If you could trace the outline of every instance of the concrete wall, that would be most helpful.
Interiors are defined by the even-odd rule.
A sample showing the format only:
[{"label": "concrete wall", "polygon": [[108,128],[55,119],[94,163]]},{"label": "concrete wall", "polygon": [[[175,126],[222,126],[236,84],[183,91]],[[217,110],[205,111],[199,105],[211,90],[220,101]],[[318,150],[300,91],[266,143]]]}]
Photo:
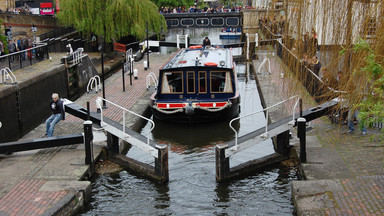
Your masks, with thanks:
[{"label": "concrete wall", "polygon": [[[36,35],[40,35],[58,28],[57,21],[53,16],[28,15],[23,14],[19,14],[5,13],[0,13],[0,17],[3,21],[3,27],[8,28],[6,27],[12,26],[12,34],[17,40],[20,36],[25,37],[32,37],[33,33],[31,31],[31,27],[33,23],[37,27],[37,31]],[[0,32],[3,34],[6,32]]]},{"label": "concrete wall", "polygon": [[[67,97],[67,84],[66,71],[63,64],[62,66],[53,69],[44,73],[40,74],[17,85],[9,86],[9,88],[2,89],[0,93],[0,120],[3,125],[0,131],[0,142],[4,142],[14,140],[16,140],[42,123],[45,118],[51,113],[49,105],[51,100],[51,94],[54,92],[59,93],[60,97]],[[19,94],[20,120],[19,122],[18,115],[17,102],[16,98],[17,90]]]}]

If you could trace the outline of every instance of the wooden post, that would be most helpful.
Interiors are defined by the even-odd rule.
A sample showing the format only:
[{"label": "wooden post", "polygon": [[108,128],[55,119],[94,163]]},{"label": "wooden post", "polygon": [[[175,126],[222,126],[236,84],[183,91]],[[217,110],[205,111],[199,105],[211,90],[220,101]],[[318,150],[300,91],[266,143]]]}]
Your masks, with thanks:
[{"label": "wooden post", "polygon": [[93,155],[92,142],[93,138],[92,125],[92,121],[88,121],[90,120],[83,122],[84,130],[84,135],[85,153],[85,164],[90,165],[92,168],[93,166]]},{"label": "wooden post", "polygon": [[282,133],[277,135],[276,140],[276,150],[275,148],[276,153],[282,154],[284,155],[289,154],[289,130],[286,131]]},{"label": "wooden post", "polygon": [[216,159],[216,180],[220,182],[221,181],[225,180],[227,176],[229,176],[230,171],[229,164],[229,158],[226,158],[225,155],[225,149],[227,149],[227,146],[225,146],[217,145],[215,149]]},{"label": "wooden post", "polygon": [[162,144],[160,145],[156,145],[156,149],[158,150],[158,158],[155,158],[155,174],[160,178],[158,179],[162,182],[168,182],[169,178],[168,159],[168,149],[167,145]]},{"label": "wooden post", "polygon": [[107,148],[113,153],[120,153],[119,150],[119,138],[116,136],[110,133],[107,133]]},{"label": "wooden post", "polygon": [[306,163],[307,159],[306,158],[306,119],[304,118],[300,118],[297,120],[298,124],[298,134],[297,134],[300,140],[300,160],[302,163]]}]

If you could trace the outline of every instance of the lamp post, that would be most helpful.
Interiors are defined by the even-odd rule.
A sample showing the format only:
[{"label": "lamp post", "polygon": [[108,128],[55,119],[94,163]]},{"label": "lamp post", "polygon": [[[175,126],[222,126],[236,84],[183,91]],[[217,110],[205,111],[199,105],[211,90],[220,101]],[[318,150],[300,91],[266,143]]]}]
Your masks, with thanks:
[{"label": "lamp post", "polygon": [[149,32],[148,25],[148,21],[146,22],[147,26],[146,32],[147,30],[146,34],[147,32],[147,68],[149,69],[150,68],[149,65],[149,36],[148,38]]},{"label": "lamp post", "polygon": [[107,108],[105,98],[106,100],[105,93],[105,82],[104,65],[103,50],[104,46],[103,48],[104,43],[103,40],[103,36],[100,36],[100,43],[99,50],[101,54],[101,62],[102,78],[102,86],[103,92],[102,90],[103,96],[103,107],[101,108],[105,109]]}]

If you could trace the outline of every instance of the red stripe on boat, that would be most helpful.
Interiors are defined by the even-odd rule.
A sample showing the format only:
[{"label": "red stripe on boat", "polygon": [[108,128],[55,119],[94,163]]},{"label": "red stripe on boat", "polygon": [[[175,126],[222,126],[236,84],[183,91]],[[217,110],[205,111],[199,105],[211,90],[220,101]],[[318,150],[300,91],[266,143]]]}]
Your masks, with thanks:
[{"label": "red stripe on boat", "polygon": [[185,106],[185,104],[181,103],[158,103],[157,106],[159,108],[171,108],[169,109],[176,108],[184,108]]},{"label": "red stripe on boat", "polygon": [[217,108],[225,106],[228,103],[226,102],[217,102],[215,103],[212,102],[208,103],[199,103],[198,106],[208,108]]}]

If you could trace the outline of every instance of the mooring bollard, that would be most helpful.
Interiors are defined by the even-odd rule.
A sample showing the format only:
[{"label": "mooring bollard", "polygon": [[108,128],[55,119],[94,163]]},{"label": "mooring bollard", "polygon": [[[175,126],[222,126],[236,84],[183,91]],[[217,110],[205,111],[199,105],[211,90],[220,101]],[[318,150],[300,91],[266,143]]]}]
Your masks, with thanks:
[{"label": "mooring bollard", "polygon": [[306,119],[304,118],[299,118],[297,119],[298,125],[298,134],[297,134],[300,140],[300,160],[302,163],[306,163],[307,160],[306,155]]},{"label": "mooring bollard", "polygon": [[226,158],[225,154],[225,150],[228,148],[223,146],[217,145],[215,149],[216,161],[216,179],[217,181],[221,181],[225,180],[226,177],[229,176],[230,171],[229,164],[229,158]]},{"label": "mooring bollard", "polygon": [[155,172],[156,176],[158,176],[160,181],[165,182],[167,182],[169,179],[168,159],[168,149],[167,145],[163,145],[163,144],[161,145],[156,145],[156,149],[158,150],[158,158],[155,158]]},{"label": "mooring bollard", "polygon": [[83,123],[84,127],[84,135],[85,153],[85,164],[93,166],[93,141],[92,123],[93,122],[88,120]]}]

